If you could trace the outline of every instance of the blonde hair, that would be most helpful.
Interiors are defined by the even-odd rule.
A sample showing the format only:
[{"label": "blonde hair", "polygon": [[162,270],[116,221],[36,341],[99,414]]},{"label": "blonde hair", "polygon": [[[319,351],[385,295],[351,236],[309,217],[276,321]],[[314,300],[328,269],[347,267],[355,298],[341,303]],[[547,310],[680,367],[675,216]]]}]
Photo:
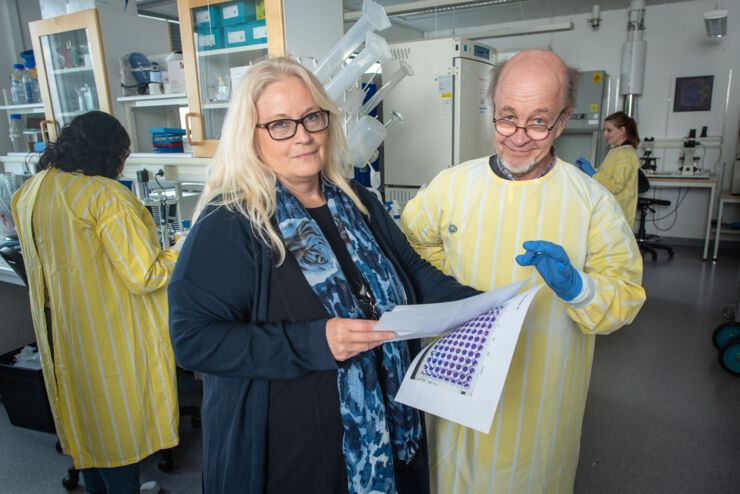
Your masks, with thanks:
[{"label": "blonde hair", "polygon": [[223,124],[220,141],[213,160],[209,167],[207,182],[194,214],[194,222],[208,205],[222,206],[245,216],[251,224],[254,233],[278,254],[279,264],[284,260],[285,250],[281,236],[271,221],[276,209],[276,173],[259,157],[255,136],[258,113],[256,104],[268,85],[290,78],[300,79],[309,90],[316,104],[321,108],[330,112],[327,143],[327,159],[321,171],[321,177],[344,191],[353,201],[360,211],[367,215],[367,210],[351,188],[345,176],[352,169],[338,109],[327,95],[322,85],[315,76],[298,63],[286,57],[264,59],[253,65],[237,84]]}]

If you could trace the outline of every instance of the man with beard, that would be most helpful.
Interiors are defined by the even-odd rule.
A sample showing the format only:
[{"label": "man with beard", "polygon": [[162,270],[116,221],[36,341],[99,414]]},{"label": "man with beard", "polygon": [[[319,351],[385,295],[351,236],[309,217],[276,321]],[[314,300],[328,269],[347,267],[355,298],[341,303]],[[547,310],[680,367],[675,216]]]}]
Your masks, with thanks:
[{"label": "man with beard", "polygon": [[595,335],[609,333],[633,321],[644,301],[641,257],[631,230],[612,194],[574,166],[557,158],[553,142],[561,134],[574,109],[577,74],[551,51],[527,50],[493,69],[488,95],[492,104],[496,155],[474,160],[443,171],[407,205],[401,219],[404,231],[418,252],[445,273],[455,276],[461,283],[486,291],[524,279],[548,285],[539,291],[523,327],[491,429],[486,435],[438,417],[428,416],[432,492],[572,492],[578,459],[581,428],[592,363]]}]

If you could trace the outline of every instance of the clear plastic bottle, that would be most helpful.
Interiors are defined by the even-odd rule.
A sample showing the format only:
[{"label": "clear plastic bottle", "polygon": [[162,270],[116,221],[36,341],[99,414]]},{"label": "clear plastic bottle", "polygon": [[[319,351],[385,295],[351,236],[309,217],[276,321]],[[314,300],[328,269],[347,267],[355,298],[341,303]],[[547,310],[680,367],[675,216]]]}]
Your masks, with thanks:
[{"label": "clear plastic bottle", "polygon": [[38,77],[35,64],[27,61],[24,65],[25,68],[23,82],[25,95],[28,103],[41,103],[40,89],[38,81]]},{"label": "clear plastic bottle", "polygon": [[35,103],[34,96],[34,81],[30,74],[30,68],[32,65],[28,63],[24,63],[24,70],[22,74],[22,81],[26,103],[30,104]]},{"label": "clear plastic bottle", "polygon": [[13,70],[10,75],[11,87],[11,93],[12,103],[16,105],[26,104],[26,99],[22,80],[24,72],[24,68],[22,64],[13,64]]},{"label": "clear plastic bottle", "polygon": [[11,143],[11,148],[13,152],[22,152],[26,151],[23,140],[23,125],[20,114],[10,114],[9,135]]}]

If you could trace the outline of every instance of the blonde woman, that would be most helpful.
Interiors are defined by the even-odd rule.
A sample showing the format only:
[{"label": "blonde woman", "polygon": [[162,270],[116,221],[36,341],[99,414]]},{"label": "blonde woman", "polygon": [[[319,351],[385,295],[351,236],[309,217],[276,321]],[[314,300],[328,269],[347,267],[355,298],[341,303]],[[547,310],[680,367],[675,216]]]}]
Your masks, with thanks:
[{"label": "blonde woman", "polygon": [[204,459],[203,485],[207,493],[243,492],[262,493],[428,492],[428,470],[425,440],[420,413],[393,400],[417,344],[387,341],[394,333],[372,331],[380,314],[400,304],[445,301],[475,294],[418,257],[378,201],[358,184],[348,182],[345,144],[337,110],[316,78],[299,64],[285,57],[257,62],[238,84],[222,130],[222,136],[193,228],[185,244],[169,290],[171,336],[179,364],[204,374],[203,423]]}]

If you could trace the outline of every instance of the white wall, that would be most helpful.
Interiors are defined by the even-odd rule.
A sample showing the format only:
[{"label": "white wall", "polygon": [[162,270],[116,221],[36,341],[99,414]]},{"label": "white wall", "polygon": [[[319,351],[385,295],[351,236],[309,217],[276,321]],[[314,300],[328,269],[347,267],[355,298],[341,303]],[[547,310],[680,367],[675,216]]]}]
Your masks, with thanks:
[{"label": "white wall", "polygon": [[286,49],[288,55],[296,57],[312,57],[318,60],[322,58],[344,34],[343,25],[343,8],[341,0],[312,0],[308,2],[304,0],[283,0]]},{"label": "white wall", "polygon": [[[704,166],[717,173],[721,172],[721,162],[727,162],[727,168],[722,185],[724,192],[729,189],[731,170],[735,155],[740,149],[736,149],[740,114],[740,9],[734,1],[729,7],[727,36],[720,41],[706,38],[703,20],[703,13],[716,7],[713,0],[696,0],[647,7],[645,16],[647,51],[644,92],[638,99],[637,118],[641,137],[687,137],[690,128],[696,128],[698,136],[702,126],[707,126],[710,136],[723,136],[722,156],[719,149],[707,150]],[[508,23],[505,27],[520,27],[572,21],[575,30],[547,34],[485,39],[479,40],[494,47],[501,53],[530,48],[548,48],[556,52],[570,65],[580,70],[605,70],[611,75],[610,102],[606,115],[621,108],[621,99],[618,95],[618,81],[620,69],[622,44],[626,38],[627,6],[629,2],[625,0],[625,9],[602,12],[601,26],[594,31],[587,22],[591,14]],[[675,77],[714,74],[714,85],[711,111],[672,113]],[[662,235],[676,237],[703,238],[708,198],[706,192],[693,190],[682,202],[677,223]],[[677,169],[679,149],[657,152],[666,171]],[[483,28],[455,30],[457,35],[464,36],[503,27],[494,24]],[[678,192],[662,192],[666,199],[676,201]],[[658,224],[664,227],[671,222],[670,218]],[[439,37],[453,33],[438,32]],[[725,101],[729,104],[725,116]],[[732,219],[733,212],[726,217]]]}]

